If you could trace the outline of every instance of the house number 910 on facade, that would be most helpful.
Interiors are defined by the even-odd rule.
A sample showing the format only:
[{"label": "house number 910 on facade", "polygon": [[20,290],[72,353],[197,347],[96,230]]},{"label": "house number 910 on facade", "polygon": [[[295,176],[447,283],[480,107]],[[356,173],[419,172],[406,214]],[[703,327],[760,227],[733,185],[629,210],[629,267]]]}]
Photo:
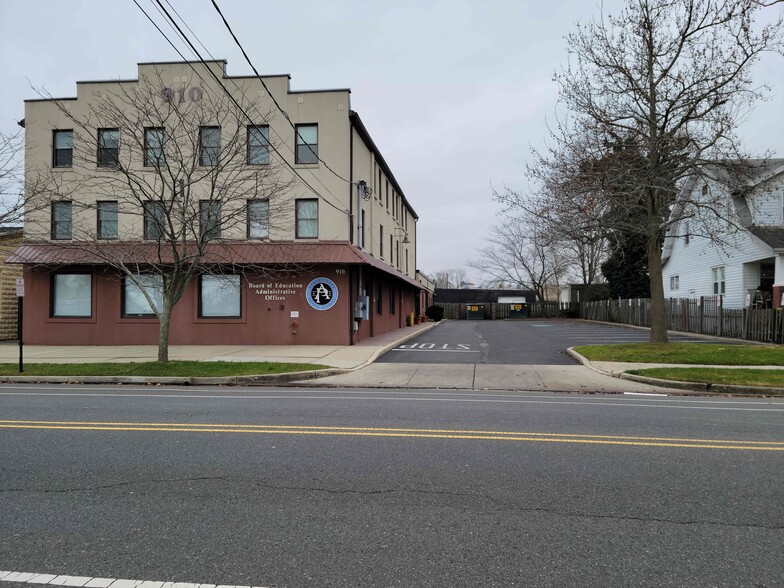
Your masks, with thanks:
[{"label": "house number 910 on facade", "polygon": [[160,91],[161,98],[166,102],[172,102],[183,103],[187,101],[194,102],[198,102],[202,99],[204,91],[201,87],[195,86],[188,88],[180,88],[176,90],[167,86]]}]

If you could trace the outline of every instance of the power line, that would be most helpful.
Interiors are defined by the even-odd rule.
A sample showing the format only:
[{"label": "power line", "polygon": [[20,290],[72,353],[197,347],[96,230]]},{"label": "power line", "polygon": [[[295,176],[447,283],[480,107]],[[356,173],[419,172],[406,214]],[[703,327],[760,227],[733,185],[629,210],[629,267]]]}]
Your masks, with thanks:
[{"label": "power line", "polygon": [[[179,35],[183,38],[199,61],[204,67],[238,109],[252,125],[255,122],[229,91],[222,82],[209,67],[198,51],[183,32],[159,0],[155,0],[171,23],[177,30]],[[291,171],[305,186],[326,203],[343,214],[350,215],[349,211],[342,209],[331,202],[317,190],[304,178],[300,174],[281,154],[275,145],[270,143],[269,145],[282,161]],[[137,6],[159,32],[201,80],[202,75],[174,44],[153,20],[147,12],[139,4],[136,0],[132,0]]]},{"label": "power line", "polygon": [[[216,60],[213,55],[200,39],[196,33],[192,30],[184,19],[179,13],[169,0],[165,0],[166,2],[182,23],[210,57],[211,59]],[[306,169],[306,172],[310,174],[316,182],[320,184],[332,197],[339,201],[340,200],[321,180],[312,170]],[[289,151],[296,156],[295,150],[286,142],[275,129],[274,127],[270,126],[271,131],[285,147]],[[247,97],[243,90],[232,77],[227,78],[230,80],[238,92],[248,101]],[[264,122],[268,122],[263,114],[259,110],[254,101],[249,101],[252,108]],[[277,104],[274,97],[264,83],[262,78],[261,83],[273,101]],[[163,14],[160,8],[158,8],[159,13]],[[171,27],[175,30],[173,26],[169,23]],[[172,19],[170,15],[168,19]],[[185,42],[189,42],[186,38]],[[328,167],[326,163],[323,164]],[[287,116],[285,112],[283,114]]]},{"label": "power line", "polygon": [[[254,65],[226,19],[216,1],[217,0],[211,0],[212,3],[230,34],[237,45],[256,76],[262,84],[270,96],[274,104],[283,115],[295,131],[297,137],[302,138],[288,114],[280,105],[267,87],[262,77]],[[348,184],[352,184],[352,182],[341,176],[316,154],[311,150],[319,162],[323,163],[326,168],[337,177]]]}]

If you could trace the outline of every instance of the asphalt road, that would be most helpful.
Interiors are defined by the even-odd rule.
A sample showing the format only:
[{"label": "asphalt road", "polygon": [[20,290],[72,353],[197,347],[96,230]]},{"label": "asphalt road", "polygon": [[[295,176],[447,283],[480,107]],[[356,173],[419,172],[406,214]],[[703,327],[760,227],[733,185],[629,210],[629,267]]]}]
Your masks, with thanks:
[{"label": "asphalt road", "polygon": [[205,388],[2,386],[0,398],[0,569],[81,576],[280,587],[486,586],[781,586],[784,578],[784,484],[784,402],[761,400],[426,391]]},{"label": "asphalt road", "polygon": [[[442,363],[566,365],[576,363],[565,351],[569,347],[578,345],[645,342],[649,340],[649,331],[620,326],[561,319],[548,320],[494,321],[447,321],[388,352],[376,361],[383,363]],[[704,342],[700,339],[683,335],[672,335],[669,340]]]}]

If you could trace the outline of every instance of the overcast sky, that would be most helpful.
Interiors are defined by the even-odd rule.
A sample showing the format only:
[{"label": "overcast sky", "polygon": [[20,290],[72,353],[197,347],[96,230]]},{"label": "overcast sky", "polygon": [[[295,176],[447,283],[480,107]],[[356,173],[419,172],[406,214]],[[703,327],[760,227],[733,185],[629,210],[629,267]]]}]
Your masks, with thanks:
[{"label": "overcast sky", "polygon": [[[541,146],[546,136],[546,122],[555,118],[557,93],[551,75],[567,59],[563,37],[579,22],[599,14],[599,4],[590,0],[403,0],[380,2],[337,0],[323,1],[217,0],[257,69],[263,74],[290,73],[292,90],[352,88],[351,100],[419,216],[417,267],[427,273],[464,266],[482,245],[489,226],[502,221],[501,210],[492,200],[492,186],[526,190],[524,167],[532,146]],[[136,62],[180,60],[179,56],[131,0],[0,0],[0,38],[2,42],[0,98],[0,131],[12,132],[24,114],[23,99],[37,97],[32,87],[43,87],[54,96],[75,96],[75,81],[137,77]],[[769,57],[755,69],[755,80],[773,85],[772,99],[759,106],[741,130],[749,146],[759,151],[771,150],[784,157],[784,58]],[[168,0],[215,59],[228,59],[228,75],[253,74],[208,0]],[[176,39],[150,0],[138,0],[171,38]],[[615,12],[622,0],[605,1],[604,11]],[[194,59],[181,42],[176,43],[186,57]]]}]

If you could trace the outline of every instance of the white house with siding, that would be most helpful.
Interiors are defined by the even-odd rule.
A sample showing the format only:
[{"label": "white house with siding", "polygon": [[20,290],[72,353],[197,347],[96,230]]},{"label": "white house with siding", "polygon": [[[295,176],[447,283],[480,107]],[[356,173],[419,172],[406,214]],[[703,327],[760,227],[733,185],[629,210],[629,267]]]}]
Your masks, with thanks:
[{"label": "white house with siding", "polygon": [[708,206],[698,208],[679,205],[675,212],[681,219],[670,227],[663,249],[664,297],[687,298],[721,295],[724,308],[741,308],[748,302],[755,305],[781,307],[784,290],[784,159],[754,160],[741,187],[730,188],[726,180],[715,174],[689,180],[683,188],[680,202],[702,202]]}]

